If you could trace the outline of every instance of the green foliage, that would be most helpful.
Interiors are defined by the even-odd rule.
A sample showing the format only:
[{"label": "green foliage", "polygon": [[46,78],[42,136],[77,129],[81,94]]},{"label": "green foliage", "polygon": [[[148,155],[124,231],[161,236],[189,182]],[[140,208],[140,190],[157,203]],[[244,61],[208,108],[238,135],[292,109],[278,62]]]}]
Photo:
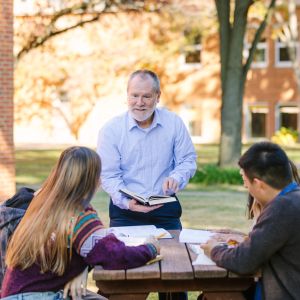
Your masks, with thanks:
[{"label": "green foliage", "polygon": [[221,168],[216,165],[210,164],[206,165],[205,165],[196,171],[196,173],[192,179],[189,181],[192,183],[202,183],[206,185],[219,184],[231,184],[238,185],[242,184],[242,179],[237,168]]},{"label": "green foliage", "polygon": [[273,142],[278,144],[281,145],[289,146],[293,145],[297,142],[298,138],[298,133],[297,131],[290,128],[281,127],[280,130],[276,131],[275,135],[271,138]]}]

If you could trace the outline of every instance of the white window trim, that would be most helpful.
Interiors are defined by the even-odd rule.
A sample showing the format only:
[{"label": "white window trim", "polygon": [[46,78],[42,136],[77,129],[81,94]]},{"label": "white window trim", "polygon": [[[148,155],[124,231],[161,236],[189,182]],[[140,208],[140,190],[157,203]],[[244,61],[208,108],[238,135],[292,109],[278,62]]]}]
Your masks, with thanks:
[{"label": "white window trim", "polygon": [[[254,59],[251,63],[251,68],[265,68],[267,67],[269,62],[268,57],[269,57],[268,52],[269,54],[267,42],[263,42],[265,43],[260,42],[259,44],[258,42],[256,49],[259,50],[264,49],[265,51],[265,56],[264,54],[265,60],[260,62],[255,62]],[[245,59],[247,59],[249,55],[249,51],[251,46],[247,43],[245,43],[245,47],[244,52],[243,54]]]},{"label": "white window trim", "polygon": [[[279,68],[287,68],[285,67],[291,68],[292,66],[292,61],[281,61],[279,60],[280,48],[287,48],[287,47],[286,43],[279,41],[275,41],[275,66]],[[297,60],[299,60],[299,44],[297,41],[296,54]]]},{"label": "white window trim", "polygon": [[251,132],[251,123],[252,119],[251,114],[252,110],[250,109],[257,106],[257,109],[263,111],[261,112],[266,111],[266,115],[268,115],[269,111],[269,108],[267,103],[263,102],[259,103],[248,103],[245,108],[246,108],[244,112],[245,122],[245,132],[246,140],[249,141],[255,141],[264,140],[267,138],[265,137],[252,137]]},{"label": "white window trim", "polygon": [[[264,42],[258,42],[256,48],[258,50],[264,49],[265,50],[265,54],[264,56],[265,60],[260,62],[255,62],[254,59],[251,63],[251,68],[255,69],[256,68],[265,68],[268,66],[269,62],[269,51],[268,42],[267,40]],[[246,61],[249,55],[249,51],[251,47],[251,44],[248,42],[247,37],[248,32],[247,30],[244,39],[244,48],[243,55]],[[248,30],[251,29],[256,29],[259,27],[258,26],[254,24],[250,24],[247,28]]]},{"label": "white window trim", "polygon": [[275,108],[275,131],[279,131],[282,126],[282,125],[280,121],[280,116],[281,112],[285,112],[283,111],[288,110],[290,111],[293,110],[295,114],[299,114],[299,109],[296,103],[278,103]]}]

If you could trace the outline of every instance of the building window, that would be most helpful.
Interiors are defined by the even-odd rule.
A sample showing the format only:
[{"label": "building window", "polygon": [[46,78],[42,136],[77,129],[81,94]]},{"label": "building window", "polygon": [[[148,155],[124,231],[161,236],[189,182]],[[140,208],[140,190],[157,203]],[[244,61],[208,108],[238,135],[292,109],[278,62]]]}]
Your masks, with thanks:
[{"label": "building window", "polygon": [[187,128],[191,136],[193,141],[197,143],[198,140],[201,139],[202,133],[202,111],[201,107],[195,107],[191,105],[187,104],[183,105],[182,105],[180,109],[179,114]]},{"label": "building window", "polygon": [[281,128],[282,127],[289,128],[295,130],[297,130],[298,125],[298,121],[299,109],[297,106],[280,106],[279,109],[279,120],[277,128],[277,130]]},{"label": "building window", "polygon": [[256,106],[249,106],[248,119],[248,126],[246,127],[248,130],[247,136],[251,138],[261,138],[266,137],[266,129],[267,119],[268,109],[266,106],[258,105]]},{"label": "building window", "polygon": [[289,67],[291,67],[291,62],[286,44],[282,42],[277,40],[275,43],[275,62],[276,66]]},{"label": "building window", "polygon": [[189,123],[189,131],[192,137],[193,136],[201,136],[202,134],[202,123],[200,119],[193,119],[195,120],[190,120]]},{"label": "building window", "polygon": [[197,66],[197,67],[201,65],[201,53],[202,49],[201,40],[201,35],[198,29],[192,28],[190,29],[186,29],[184,32],[185,41],[185,45],[183,49],[183,63],[187,66]]},{"label": "building window", "polygon": [[[279,39],[275,42],[275,65],[278,67],[290,67],[292,66],[292,62],[290,59],[289,50],[286,44]],[[296,50],[296,56],[298,60],[299,54],[299,49],[298,51],[299,45],[297,45]]]},{"label": "building window", "polygon": [[[251,67],[256,68],[262,68],[267,67],[268,63],[268,53],[266,37],[264,36],[263,35],[257,45],[256,49],[254,53],[253,60],[251,64]],[[257,29],[257,27],[253,25],[247,28],[247,31],[245,35],[244,48],[243,55],[245,60],[248,58],[250,49]]]}]

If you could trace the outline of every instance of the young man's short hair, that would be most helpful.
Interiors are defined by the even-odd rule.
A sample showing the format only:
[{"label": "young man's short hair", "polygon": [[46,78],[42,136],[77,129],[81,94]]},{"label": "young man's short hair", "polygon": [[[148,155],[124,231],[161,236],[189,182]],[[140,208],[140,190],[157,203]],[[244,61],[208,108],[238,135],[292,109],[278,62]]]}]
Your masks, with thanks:
[{"label": "young man's short hair", "polygon": [[242,155],[238,163],[241,168],[242,168],[246,175],[252,182],[254,178],[262,180],[270,186],[276,189],[282,189],[292,181],[292,174],[288,158],[286,154],[282,148],[276,144],[269,142],[261,142],[253,145]]}]

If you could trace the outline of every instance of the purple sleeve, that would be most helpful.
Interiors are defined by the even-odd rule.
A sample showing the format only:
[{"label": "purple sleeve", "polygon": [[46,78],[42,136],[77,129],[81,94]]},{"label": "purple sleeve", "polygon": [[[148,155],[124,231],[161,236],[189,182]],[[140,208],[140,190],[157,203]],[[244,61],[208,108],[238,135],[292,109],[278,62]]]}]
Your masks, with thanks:
[{"label": "purple sleeve", "polygon": [[105,269],[111,270],[124,269],[128,269],[137,267],[141,266],[145,264],[156,256],[156,252],[153,248],[151,244],[142,245],[138,246],[126,246],[123,241],[118,240],[112,233],[97,242],[93,248],[85,258],[86,263],[90,265],[101,265]]}]

